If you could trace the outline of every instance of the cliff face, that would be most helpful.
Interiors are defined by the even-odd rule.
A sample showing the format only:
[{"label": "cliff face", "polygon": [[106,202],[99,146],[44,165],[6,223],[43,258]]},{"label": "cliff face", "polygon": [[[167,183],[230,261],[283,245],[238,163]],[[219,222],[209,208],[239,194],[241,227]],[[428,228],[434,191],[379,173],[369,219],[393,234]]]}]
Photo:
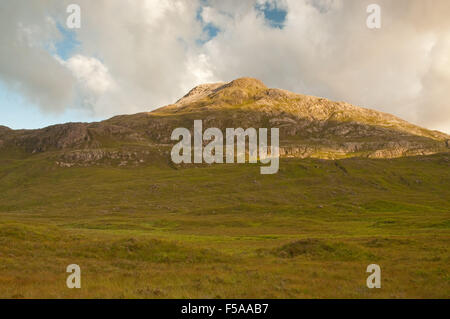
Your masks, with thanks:
[{"label": "cliff face", "polygon": [[325,99],[293,93],[285,90],[268,88],[259,80],[248,78],[241,78],[228,83],[205,84],[196,87],[174,104],[163,107],[152,112],[119,116],[97,123],[70,123],[52,126],[37,130],[13,130],[0,126],[0,153],[12,147],[22,150],[29,154],[54,151],[63,152],[63,157],[75,161],[93,162],[106,158],[127,159],[134,156],[137,164],[151,154],[167,155],[172,130],[177,127],[193,128],[193,120],[202,119],[204,128],[217,127],[223,130],[228,127],[257,128],[263,127],[267,128],[276,127],[280,128],[280,156],[285,157],[314,157],[331,159],[357,156],[379,158],[389,158],[414,155],[424,155],[450,151],[450,135],[419,127],[389,114],[354,106],[344,102],[335,102]]}]

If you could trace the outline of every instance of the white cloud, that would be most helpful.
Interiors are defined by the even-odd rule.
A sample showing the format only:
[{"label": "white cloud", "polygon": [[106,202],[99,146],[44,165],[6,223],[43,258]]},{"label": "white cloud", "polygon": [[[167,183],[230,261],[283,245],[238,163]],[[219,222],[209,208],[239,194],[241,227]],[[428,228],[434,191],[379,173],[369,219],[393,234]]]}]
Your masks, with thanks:
[{"label": "white cloud", "polygon": [[[66,104],[73,98],[72,89],[74,82],[70,72],[48,53],[46,46],[50,41],[58,35],[54,21],[48,15],[41,2],[35,1],[29,2],[17,1],[1,4],[0,15],[0,80],[10,89],[17,91],[30,101],[40,105],[45,110],[63,110]],[[53,2],[47,2],[50,6]]]},{"label": "white cloud", "polygon": [[215,82],[219,81],[214,75],[214,68],[211,64],[208,57],[204,54],[198,54],[200,55],[190,57],[187,62],[187,73],[188,75],[185,81],[186,85],[185,83],[184,91],[191,89],[193,85],[194,86],[201,84]]},{"label": "white cloud", "polygon": [[103,94],[114,86],[113,80],[109,74],[108,69],[98,60],[94,58],[81,55],[76,55],[72,57],[66,62],[63,62],[73,73],[75,77],[87,90],[91,91],[96,94]]},{"label": "white cloud", "polygon": [[101,63],[98,59],[77,54],[66,61],[61,61],[61,63],[67,67],[72,73],[76,80],[76,89],[78,98],[77,102],[83,107],[90,109],[96,113],[95,109],[100,98],[105,95],[112,93],[117,87],[106,66]]}]

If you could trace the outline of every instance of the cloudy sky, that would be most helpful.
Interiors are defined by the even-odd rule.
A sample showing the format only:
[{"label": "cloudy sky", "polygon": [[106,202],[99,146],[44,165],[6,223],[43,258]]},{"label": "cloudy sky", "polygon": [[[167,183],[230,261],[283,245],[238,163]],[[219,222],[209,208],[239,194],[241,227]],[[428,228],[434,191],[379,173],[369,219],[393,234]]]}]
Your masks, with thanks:
[{"label": "cloudy sky", "polygon": [[[0,124],[15,128],[36,128],[62,122],[101,120],[114,115],[152,110],[175,101],[195,85],[206,82],[227,81],[244,76],[260,78],[267,86],[282,88],[296,92],[330,98],[391,113],[417,124],[450,133],[450,1],[446,0],[228,0],[70,0],[16,0],[0,2]],[[77,3],[81,9],[81,28],[72,30],[67,27],[67,5]],[[381,29],[367,28],[367,6],[373,2],[381,7]]]}]

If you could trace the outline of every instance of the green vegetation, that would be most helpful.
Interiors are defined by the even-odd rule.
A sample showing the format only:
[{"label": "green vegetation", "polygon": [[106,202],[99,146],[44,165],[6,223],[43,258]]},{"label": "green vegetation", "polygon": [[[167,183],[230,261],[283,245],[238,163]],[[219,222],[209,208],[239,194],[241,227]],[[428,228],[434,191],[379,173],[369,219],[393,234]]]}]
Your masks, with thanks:
[{"label": "green vegetation", "polygon": [[[223,165],[177,168],[162,164],[119,167],[104,164],[87,167],[60,168],[53,162],[51,152],[27,157],[10,155],[0,158],[0,298],[11,298],[247,298],[450,298],[450,154],[383,160],[353,158],[334,161],[315,159],[282,159],[279,173],[275,175],[259,175],[260,164]],[[382,271],[382,289],[366,289],[366,266],[372,263],[380,264]],[[81,266],[82,289],[66,288],[66,266],[74,263]]]}]

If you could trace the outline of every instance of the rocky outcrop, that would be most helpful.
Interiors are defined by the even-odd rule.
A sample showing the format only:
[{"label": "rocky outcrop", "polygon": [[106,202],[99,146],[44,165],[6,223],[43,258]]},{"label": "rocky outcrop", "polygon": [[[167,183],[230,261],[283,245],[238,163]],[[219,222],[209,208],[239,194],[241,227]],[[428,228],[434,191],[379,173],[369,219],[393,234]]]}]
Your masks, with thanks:
[{"label": "rocky outcrop", "polygon": [[61,149],[67,149],[89,143],[91,139],[87,129],[87,124],[81,123],[68,123],[66,124],[56,125],[37,130],[26,130],[12,131],[9,137],[7,136],[6,141],[11,145],[22,147],[26,151],[32,153],[42,152],[50,150]]}]

